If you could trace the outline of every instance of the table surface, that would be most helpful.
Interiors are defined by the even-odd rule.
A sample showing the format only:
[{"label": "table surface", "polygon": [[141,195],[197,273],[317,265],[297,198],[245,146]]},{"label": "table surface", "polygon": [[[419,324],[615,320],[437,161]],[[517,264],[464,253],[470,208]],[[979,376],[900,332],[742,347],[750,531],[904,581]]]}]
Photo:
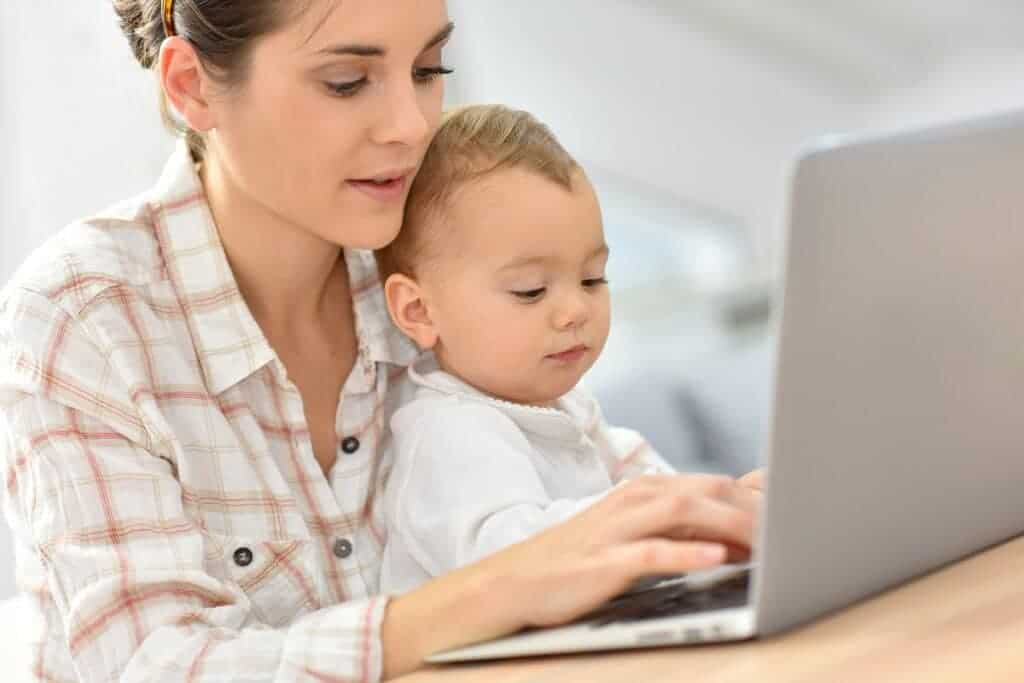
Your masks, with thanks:
[{"label": "table surface", "polygon": [[593,683],[631,681],[650,683],[689,681],[728,683],[760,680],[796,682],[897,680],[902,681],[1024,681],[1024,536],[990,549],[805,626],[771,638],[738,643],[640,650],[433,667],[399,679],[401,683]]}]

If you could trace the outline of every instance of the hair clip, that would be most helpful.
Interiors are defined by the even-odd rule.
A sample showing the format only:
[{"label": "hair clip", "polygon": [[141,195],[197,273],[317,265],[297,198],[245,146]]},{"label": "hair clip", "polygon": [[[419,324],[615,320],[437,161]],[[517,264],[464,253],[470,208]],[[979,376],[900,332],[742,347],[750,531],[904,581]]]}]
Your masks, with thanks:
[{"label": "hair clip", "polygon": [[175,35],[173,12],[174,8],[174,0],[161,0],[163,28],[166,36],[170,37]]}]

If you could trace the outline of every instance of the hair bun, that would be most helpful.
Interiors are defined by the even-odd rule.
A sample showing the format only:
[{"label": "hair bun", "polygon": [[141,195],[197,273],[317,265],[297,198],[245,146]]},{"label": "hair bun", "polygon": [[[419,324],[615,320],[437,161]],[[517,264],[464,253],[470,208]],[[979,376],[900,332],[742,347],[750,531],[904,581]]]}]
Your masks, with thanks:
[{"label": "hair bun", "polygon": [[165,37],[160,0],[112,0],[114,10],[118,16],[121,29],[128,41],[134,55],[141,66],[147,69],[152,67],[156,60],[161,45]]}]

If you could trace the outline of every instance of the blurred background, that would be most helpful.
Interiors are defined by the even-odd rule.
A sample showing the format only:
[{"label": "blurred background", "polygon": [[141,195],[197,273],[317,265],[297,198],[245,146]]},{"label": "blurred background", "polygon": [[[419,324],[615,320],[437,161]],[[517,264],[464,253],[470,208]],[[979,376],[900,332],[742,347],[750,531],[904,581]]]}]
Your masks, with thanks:
[{"label": "blurred background", "polygon": [[[449,102],[501,102],[530,110],[550,125],[592,176],[601,197],[612,256],[613,333],[605,354],[587,378],[611,421],[644,431],[667,459],[682,469],[740,473],[758,464],[771,397],[774,294],[779,280],[789,174],[799,150],[820,136],[886,130],[1024,105],[1024,4],[1016,0],[648,0],[449,0],[450,13],[459,26],[445,60],[458,71],[449,81]],[[159,125],[153,78],[135,65],[106,0],[9,0],[0,4],[0,278],[4,283],[30,250],[69,221],[150,187],[173,143]],[[7,527],[0,524],[0,600],[14,594],[13,569]]]}]

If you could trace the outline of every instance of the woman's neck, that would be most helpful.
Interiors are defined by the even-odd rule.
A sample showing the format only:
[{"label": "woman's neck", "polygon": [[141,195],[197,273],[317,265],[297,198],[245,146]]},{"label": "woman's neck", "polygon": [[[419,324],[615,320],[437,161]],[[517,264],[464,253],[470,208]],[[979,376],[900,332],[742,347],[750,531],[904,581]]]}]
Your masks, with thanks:
[{"label": "woman's neck", "polygon": [[346,269],[340,246],[330,243],[273,213],[240,190],[217,162],[203,164],[199,172],[227,258],[240,290],[255,318],[265,331],[306,329],[337,318],[337,306],[345,304],[350,296]]}]

